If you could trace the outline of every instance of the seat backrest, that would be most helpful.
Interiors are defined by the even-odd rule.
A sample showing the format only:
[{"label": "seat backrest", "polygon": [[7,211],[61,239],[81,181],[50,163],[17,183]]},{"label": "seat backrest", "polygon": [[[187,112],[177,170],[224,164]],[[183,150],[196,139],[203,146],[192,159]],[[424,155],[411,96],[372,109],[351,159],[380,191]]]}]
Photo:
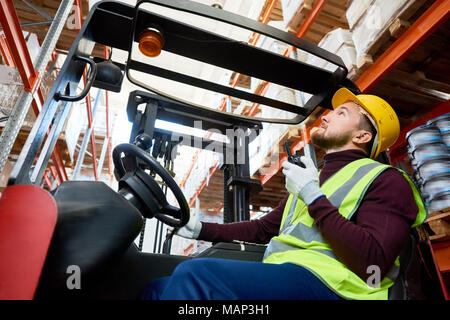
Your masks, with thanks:
[{"label": "seat backrest", "polygon": [[136,208],[129,203],[126,199],[102,182],[88,181],[69,181],[61,184],[53,195],[58,209],[58,219],[40,281],[37,293],[38,297],[50,297],[54,294],[58,297],[67,292],[67,280],[70,275],[67,268],[74,266],[81,272],[81,288],[89,284],[90,279],[95,278],[102,268],[112,263],[128,249],[141,230],[143,217]]},{"label": "seat backrest", "polygon": [[421,300],[425,299],[422,288],[421,273],[422,275],[421,269],[423,266],[419,256],[417,245],[417,233],[415,229],[413,229],[408,236],[408,240],[407,243],[400,254],[400,269],[399,274],[393,286],[389,290],[389,300]]}]

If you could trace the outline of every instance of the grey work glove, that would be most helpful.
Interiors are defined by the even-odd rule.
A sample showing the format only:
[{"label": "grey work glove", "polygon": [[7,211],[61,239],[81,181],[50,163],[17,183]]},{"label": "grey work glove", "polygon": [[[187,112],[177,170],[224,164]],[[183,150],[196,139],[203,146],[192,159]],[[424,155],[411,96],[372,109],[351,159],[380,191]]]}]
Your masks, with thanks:
[{"label": "grey work glove", "polygon": [[187,224],[183,227],[177,230],[175,234],[182,237],[189,239],[197,239],[200,233],[202,227],[202,223],[199,221],[197,216],[193,214]]},{"label": "grey work glove", "polygon": [[291,193],[295,195],[309,205],[319,197],[324,195],[319,186],[319,176],[318,171],[313,162],[312,159],[302,156],[300,159],[307,168],[304,168],[286,161],[282,164],[283,168],[282,172],[285,175],[286,181],[285,185],[287,190]]}]

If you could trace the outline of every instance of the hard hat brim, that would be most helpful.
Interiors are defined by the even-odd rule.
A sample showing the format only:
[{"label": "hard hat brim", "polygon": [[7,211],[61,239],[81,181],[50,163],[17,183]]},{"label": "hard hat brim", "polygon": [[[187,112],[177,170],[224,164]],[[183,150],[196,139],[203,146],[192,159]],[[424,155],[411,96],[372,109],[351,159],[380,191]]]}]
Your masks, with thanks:
[{"label": "hard hat brim", "polygon": [[342,88],[338,90],[337,90],[333,96],[332,99],[332,105],[334,109],[338,108],[341,105],[349,101],[355,102],[362,106],[368,112],[367,108],[362,101],[358,99],[356,95],[346,88]]}]

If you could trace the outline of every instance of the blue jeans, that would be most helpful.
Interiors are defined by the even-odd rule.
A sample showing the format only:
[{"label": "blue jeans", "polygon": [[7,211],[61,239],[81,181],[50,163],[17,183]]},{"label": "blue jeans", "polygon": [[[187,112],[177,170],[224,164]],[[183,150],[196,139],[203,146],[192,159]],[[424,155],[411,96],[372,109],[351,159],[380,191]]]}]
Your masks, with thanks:
[{"label": "blue jeans", "polygon": [[264,263],[212,258],[198,258],[183,262],[177,266],[172,275],[151,281],[146,288],[142,299],[161,300],[339,300],[340,298],[307,269],[290,263],[278,264],[268,264]]}]

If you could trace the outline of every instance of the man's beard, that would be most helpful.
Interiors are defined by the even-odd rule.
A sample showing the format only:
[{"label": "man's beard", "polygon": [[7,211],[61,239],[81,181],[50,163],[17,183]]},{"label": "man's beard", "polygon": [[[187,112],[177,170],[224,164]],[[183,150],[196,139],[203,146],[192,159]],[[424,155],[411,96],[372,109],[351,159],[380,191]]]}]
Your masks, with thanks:
[{"label": "man's beard", "polygon": [[324,133],[319,133],[319,129],[311,134],[311,142],[316,146],[324,150],[336,149],[342,147],[347,144],[351,137],[351,133],[349,132],[337,136],[331,137],[325,137]]}]

